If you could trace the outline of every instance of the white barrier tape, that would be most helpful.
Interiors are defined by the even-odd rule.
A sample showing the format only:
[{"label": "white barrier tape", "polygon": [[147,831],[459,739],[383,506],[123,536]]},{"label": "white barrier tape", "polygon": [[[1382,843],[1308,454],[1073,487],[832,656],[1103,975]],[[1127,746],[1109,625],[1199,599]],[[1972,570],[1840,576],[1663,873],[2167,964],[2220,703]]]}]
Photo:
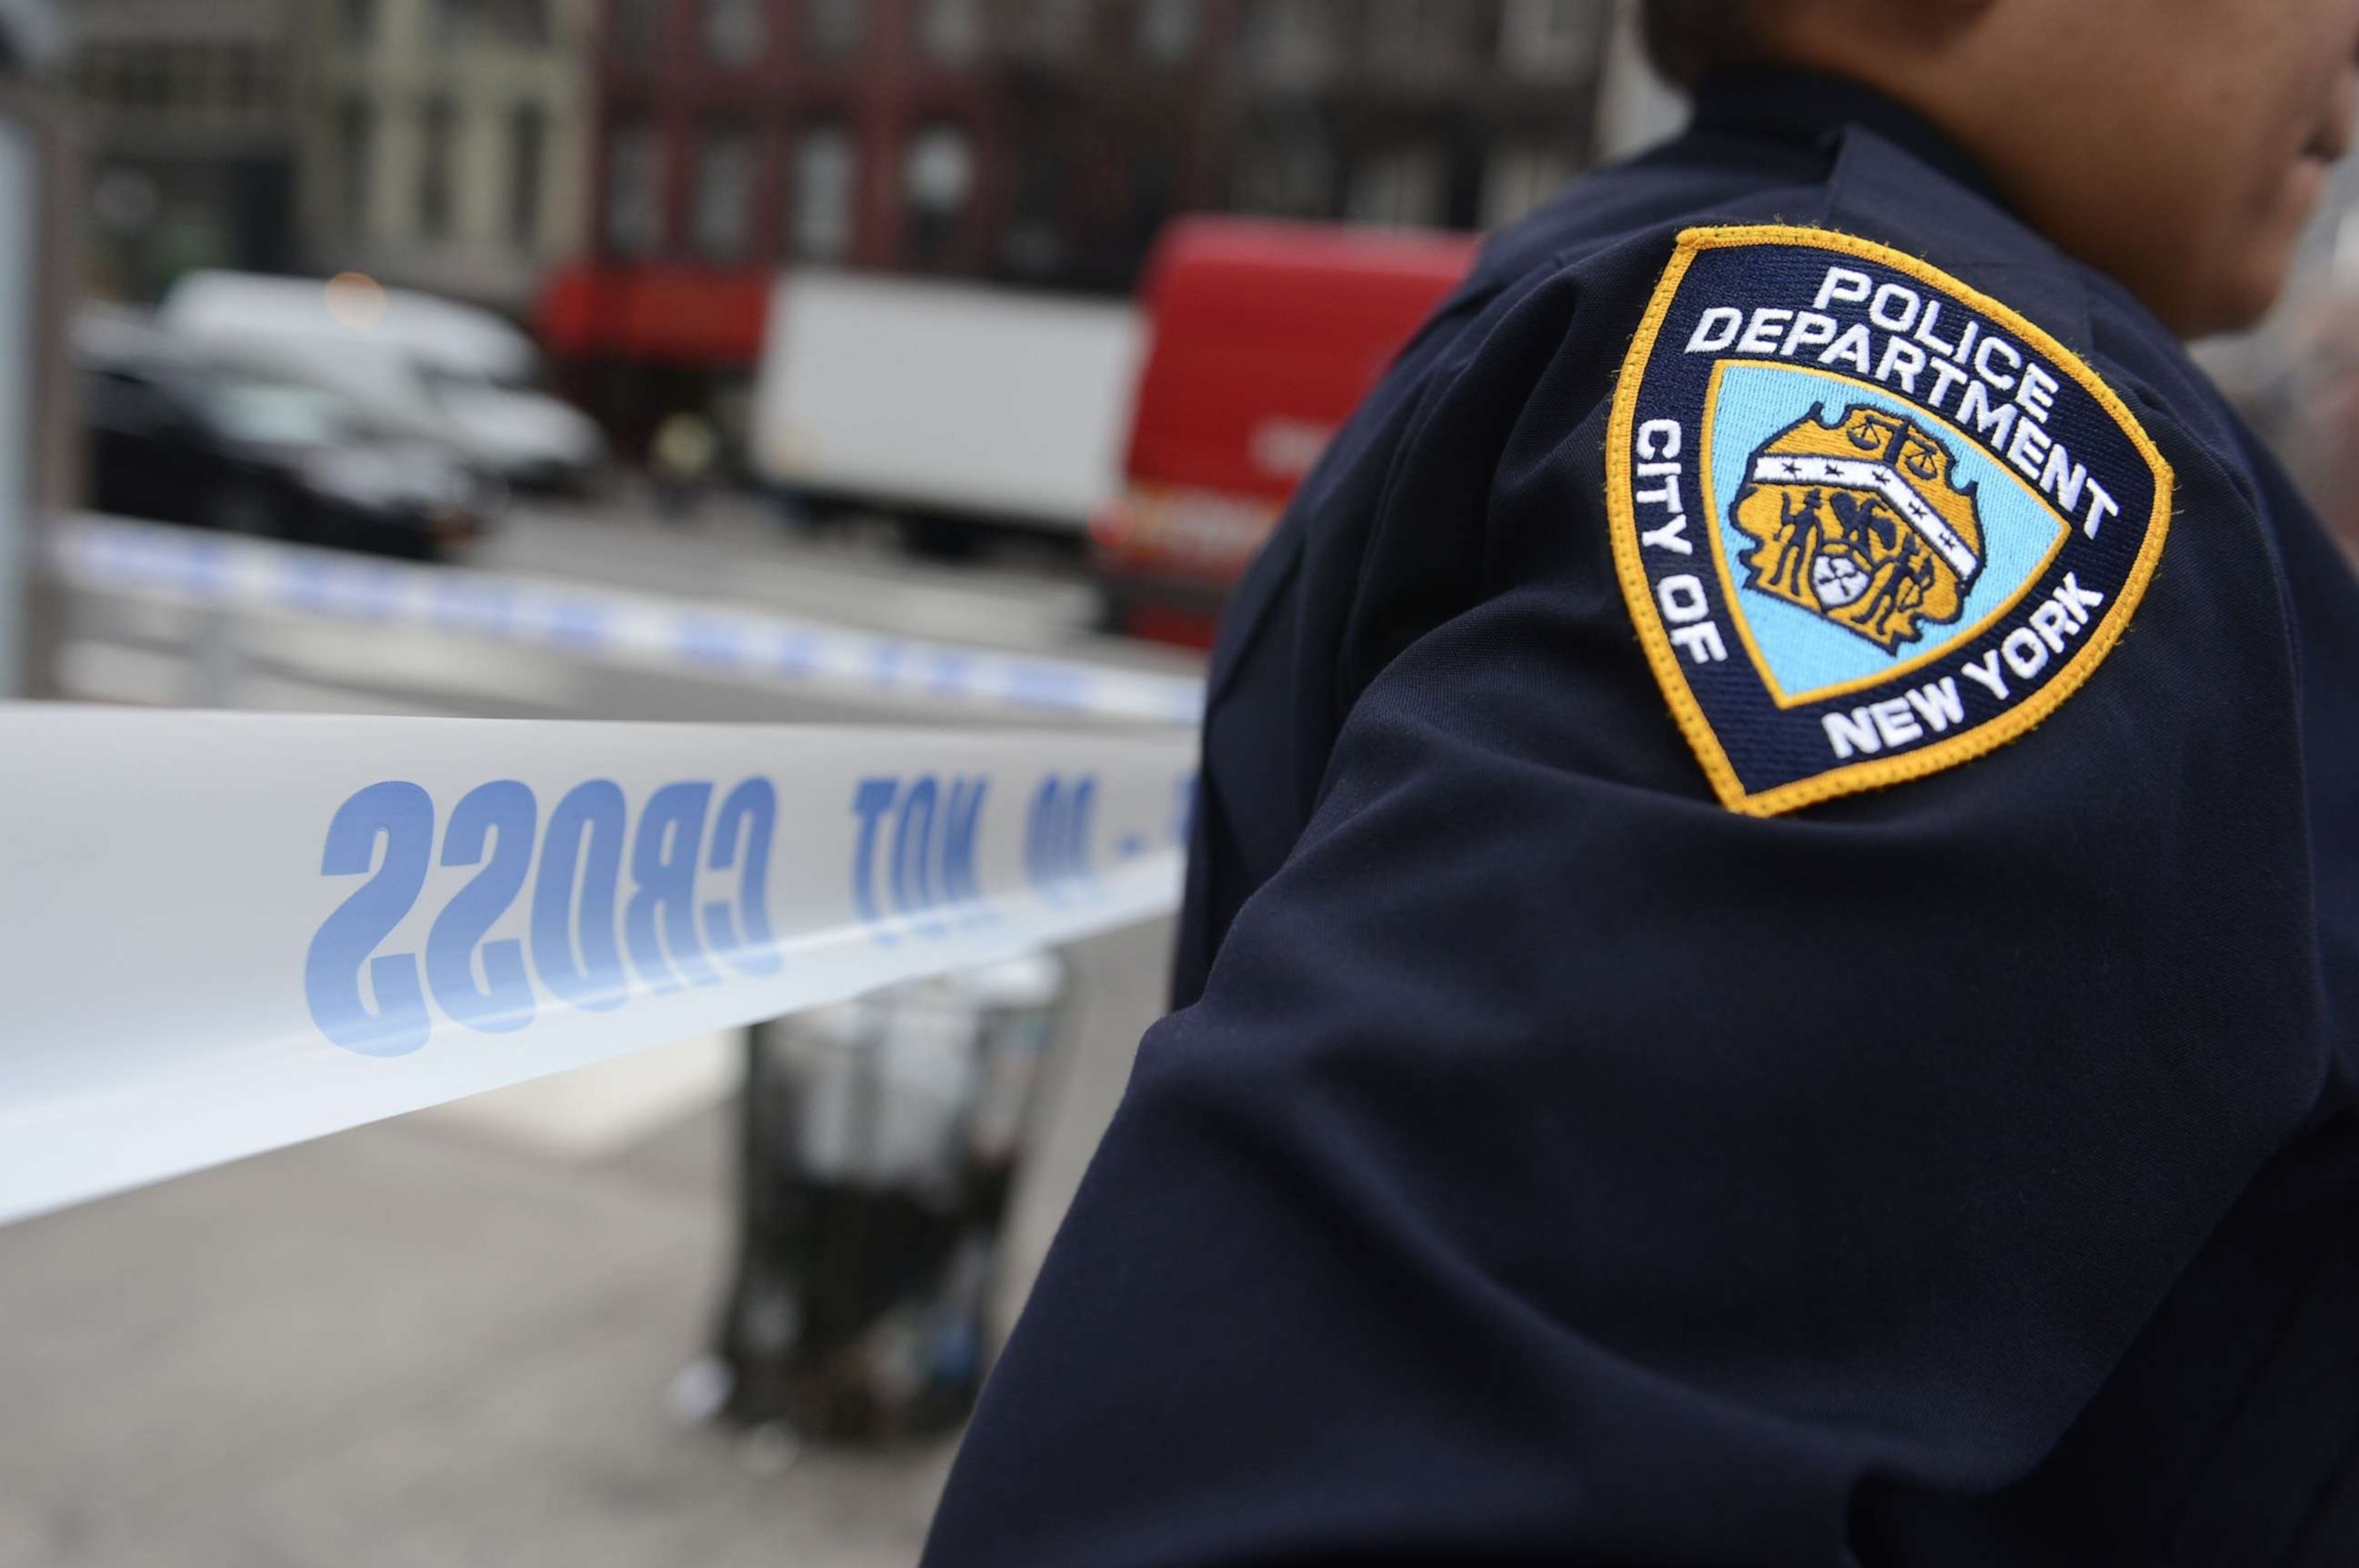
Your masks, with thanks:
[{"label": "white barrier tape", "polygon": [[0,707],[0,1221],[652,1045],[782,1014],[909,977],[987,961],[1155,915],[1176,904],[1194,757],[1180,737],[256,715]]},{"label": "white barrier tape", "polygon": [[857,631],[789,617],[740,612],[582,585],[533,581],[454,568],[417,566],[326,550],[108,517],[80,517],[54,523],[51,557],[57,577],[75,589],[183,604],[380,626],[419,627],[545,650],[583,660],[752,681],[785,688],[895,695],[952,706],[1034,715],[1194,725],[1201,717],[1203,689],[1197,680]]}]

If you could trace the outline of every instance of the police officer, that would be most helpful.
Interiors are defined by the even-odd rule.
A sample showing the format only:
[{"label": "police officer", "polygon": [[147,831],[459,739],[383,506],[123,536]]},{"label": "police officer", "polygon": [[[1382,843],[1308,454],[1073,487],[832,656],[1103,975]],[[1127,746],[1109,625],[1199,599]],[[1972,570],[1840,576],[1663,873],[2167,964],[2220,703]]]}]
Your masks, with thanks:
[{"label": "police officer", "polygon": [[1698,91],[1689,132],[1503,234],[1331,451],[1235,601],[1216,661],[1176,1014],[1158,1027],[952,1475],[929,1556],[945,1568],[1432,1562],[1770,1564],[2349,1563],[2359,1547],[2359,592],[2309,511],[2179,346],[2267,306],[2354,116],[2359,2],[2337,0],[1653,0],[1657,55]]}]

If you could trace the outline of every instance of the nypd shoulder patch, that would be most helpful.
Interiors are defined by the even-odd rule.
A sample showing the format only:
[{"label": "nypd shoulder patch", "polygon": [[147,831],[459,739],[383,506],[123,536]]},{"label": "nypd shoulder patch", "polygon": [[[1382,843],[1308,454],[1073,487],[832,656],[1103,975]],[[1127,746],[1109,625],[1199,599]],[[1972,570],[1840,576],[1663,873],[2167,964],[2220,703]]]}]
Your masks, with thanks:
[{"label": "nypd shoulder patch", "polygon": [[1780,225],[1693,229],[1682,234],[1621,374],[1608,434],[1608,503],[1615,560],[1625,596],[1657,677],[1722,801],[1732,810],[1765,816],[1927,775],[1975,758],[2028,732],[2084,682],[2121,636],[2159,560],[2170,515],[2172,474],[2124,402],[2068,349],[1999,302],[1902,252],[1832,232]]}]

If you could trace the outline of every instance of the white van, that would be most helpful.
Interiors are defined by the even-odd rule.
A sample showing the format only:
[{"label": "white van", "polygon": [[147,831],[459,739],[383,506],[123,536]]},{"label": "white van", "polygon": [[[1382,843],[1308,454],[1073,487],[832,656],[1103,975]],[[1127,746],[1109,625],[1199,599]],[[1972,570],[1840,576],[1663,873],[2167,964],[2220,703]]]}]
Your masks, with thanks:
[{"label": "white van", "polygon": [[593,480],[607,460],[603,436],[584,413],[532,388],[539,360],[528,337],[493,312],[409,290],[384,289],[364,279],[319,280],[201,270],[176,282],[157,314],[158,325],[218,354],[328,387],[404,435],[436,434],[503,479],[527,487],[581,488]]}]

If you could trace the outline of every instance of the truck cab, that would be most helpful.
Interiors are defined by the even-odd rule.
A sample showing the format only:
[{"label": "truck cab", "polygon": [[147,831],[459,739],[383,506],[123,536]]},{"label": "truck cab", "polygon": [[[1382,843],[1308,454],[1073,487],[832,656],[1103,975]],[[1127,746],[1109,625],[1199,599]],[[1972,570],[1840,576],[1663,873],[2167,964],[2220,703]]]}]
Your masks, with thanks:
[{"label": "truck cab", "polygon": [[1140,294],[1150,341],[1137,387],[1121,489],[1091,517],[1092,549],[1112,628],[1140,637],[1208,647],[1223,600],[1331,439],[1417,329],[1470,269],[1480,241],[1469,234],[1221,218],[1191,218],[1169,228],[1152,256]]}]

